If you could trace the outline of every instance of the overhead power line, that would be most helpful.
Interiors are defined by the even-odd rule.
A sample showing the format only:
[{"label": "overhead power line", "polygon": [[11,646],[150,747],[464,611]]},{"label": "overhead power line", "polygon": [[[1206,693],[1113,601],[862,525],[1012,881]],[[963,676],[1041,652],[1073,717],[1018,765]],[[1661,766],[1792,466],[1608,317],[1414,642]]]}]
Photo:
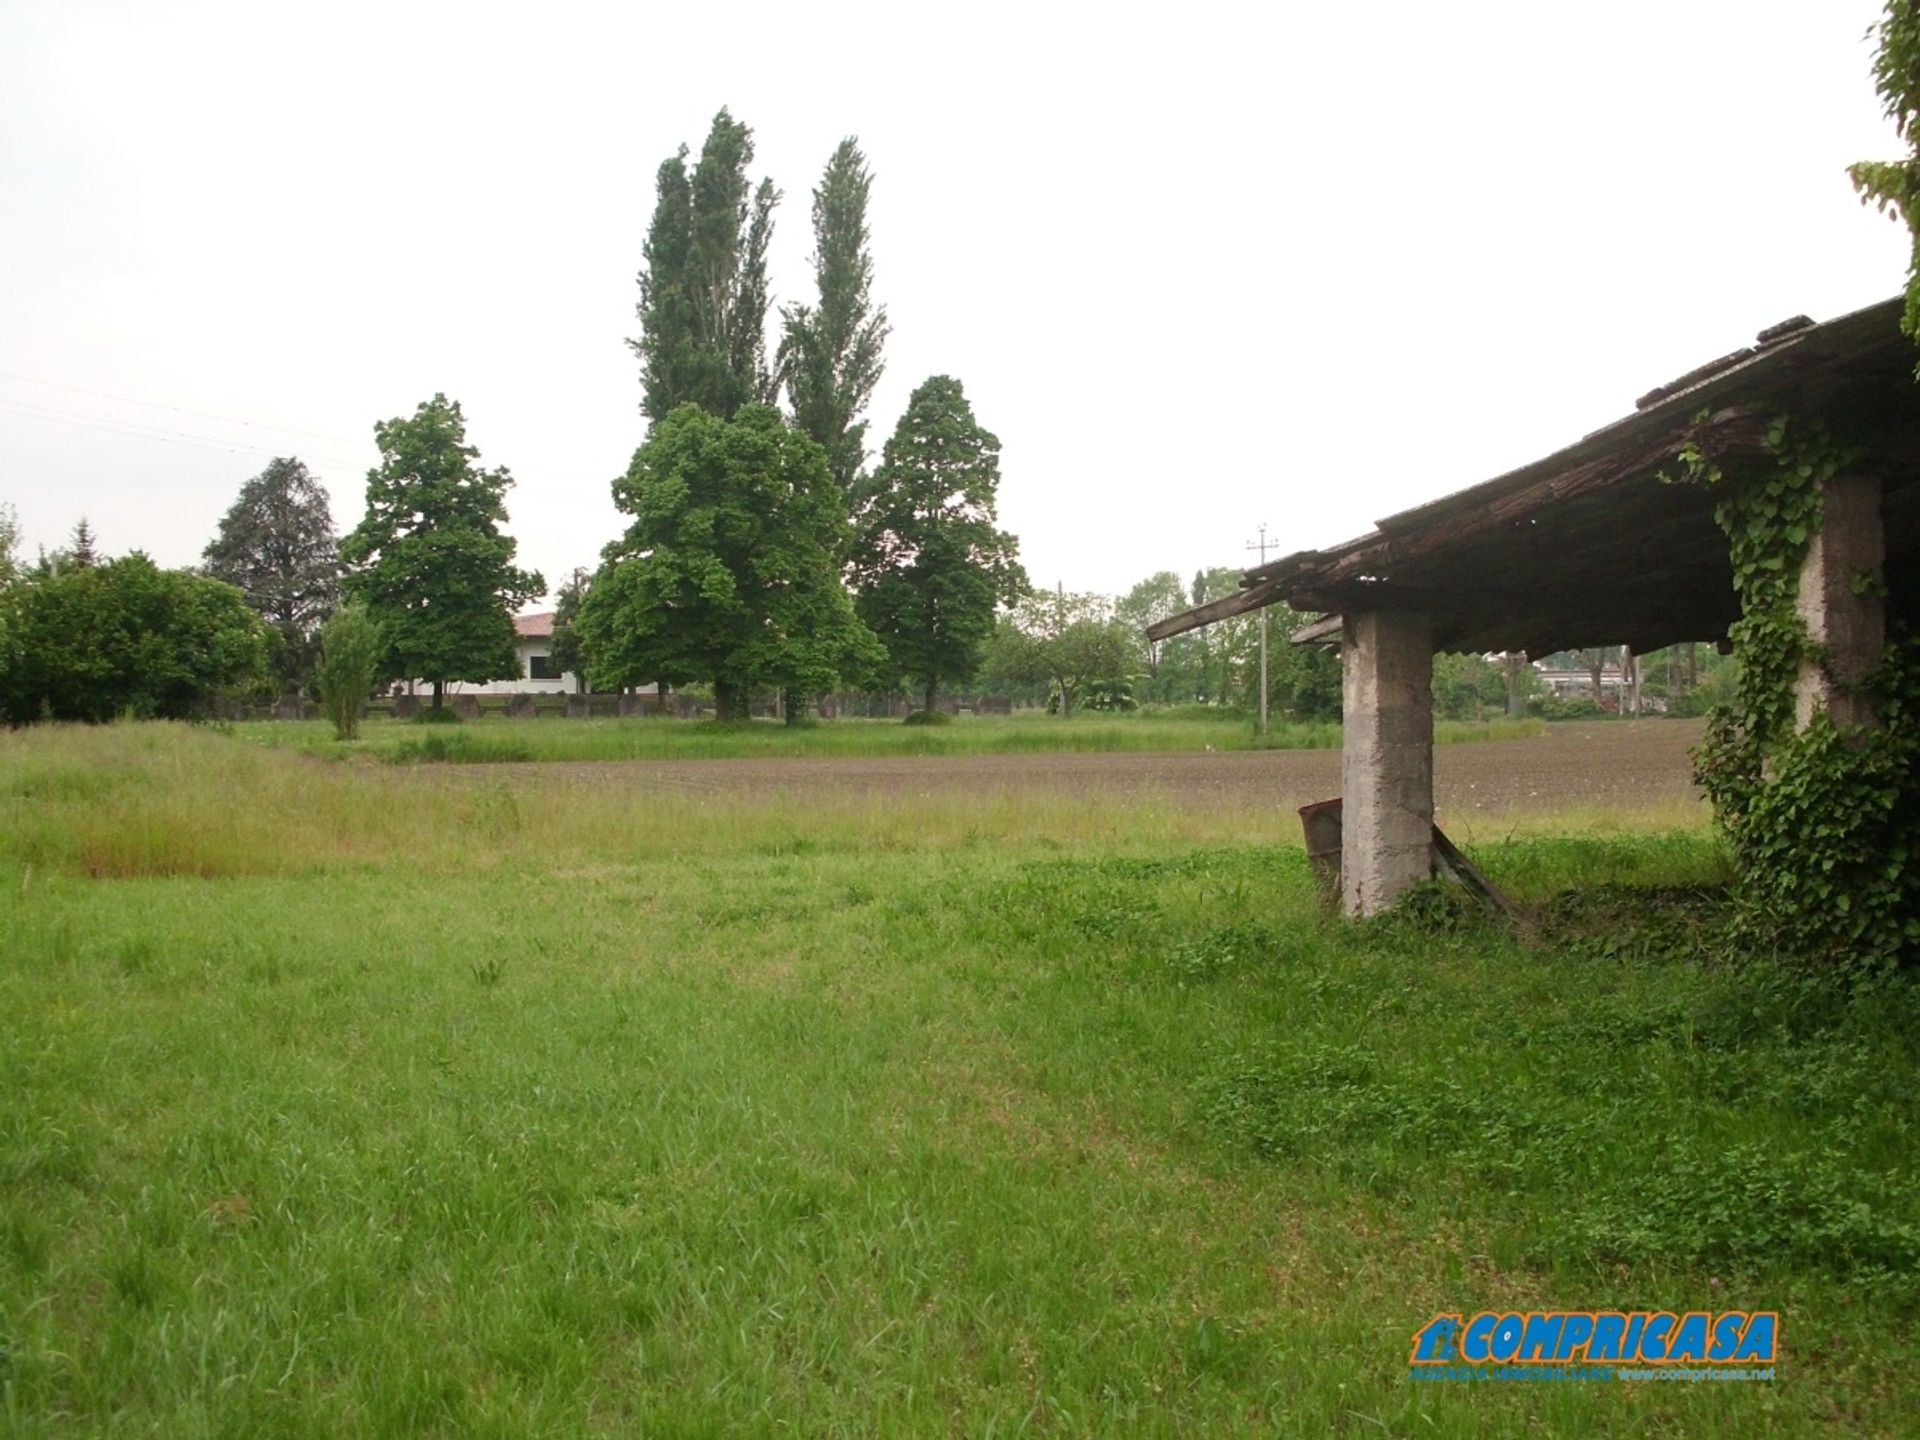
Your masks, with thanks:
[{"label": "overhead power line", "polygon": [[0,371],[0,379],[4,379],[87,395],[97,398],[190,416],[244,426],[249,428],[355,445],[366,443],[365,437],[353,438],[283,426],[103,392],[83,387],[31,377],[7,371]]},{"label": "overhead power line", "polygon": [[[0,414],[66,425],[118,436],[234,454],[278,458],[283,451],[191,432],[166,430],[138,422],[68,411],[0,397]],[[314,455],[313,462],[327,467],[352,470],[364,468],[364,463],[330,456]]]}]

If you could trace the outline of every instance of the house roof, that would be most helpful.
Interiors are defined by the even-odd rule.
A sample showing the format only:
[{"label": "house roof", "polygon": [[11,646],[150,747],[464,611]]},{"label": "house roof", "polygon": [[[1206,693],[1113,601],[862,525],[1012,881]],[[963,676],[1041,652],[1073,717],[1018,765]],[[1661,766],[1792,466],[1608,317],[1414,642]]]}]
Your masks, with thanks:
[{"label": "house roof", "polygon": [[1819,325],[1800,316],[1760,332],[1753,345],[1700,367],[1642,396],[1633,413],[1526,467],[1376,522],[1375,531],[1326,550],[1300,551],[1245,572],[1240,592],[1158,623],[1146,632],[1156,640],[1282,601],[1304,611],[1336,613],[1394,607],[1424,610],[1432,617],[1436,649],[1544,653],[1587,645],[1624,642],[1643,652],[1685,639],[1718,640],[1739,613],[1724,536],[1712,517],[1717,495],[1705,487],[1667,482],[1683,443],[1724,458],[1760,451],[1767,422],[1780,411],[1836,417],[1849,440],[1861,440],[1883,480],[1890,577],[1920,546],[1920,412],[1913,345],[1899,328],[1904,301],[1896,298]]},{"label": "house roof", "polygon": [[540,612],[534,614],[515,616],[514,623],[517,634],[523,638],[551,638],[553,631],[554,612]]}]

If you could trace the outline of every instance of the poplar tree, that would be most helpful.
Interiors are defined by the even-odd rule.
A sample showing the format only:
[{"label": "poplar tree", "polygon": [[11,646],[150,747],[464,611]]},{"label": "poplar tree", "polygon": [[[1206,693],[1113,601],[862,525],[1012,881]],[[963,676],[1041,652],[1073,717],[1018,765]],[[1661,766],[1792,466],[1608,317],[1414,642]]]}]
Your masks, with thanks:
[{"label": "poplar tree", "polygon": [[644,248],[645,265],[638,277],[640,336],[628,342],[642,362],[643,414],[656,423],[681,404],[692,403],[725,419],[747,404],[772,400],[777,390],[767,364],[765,334],[770,299],[766,261],[779,194],[769,178],[752,188],[747,173],[754,155],[751,129],[722,109],[716,116],[697,162],[689,173],[685,145],[661,164],[656,174],[656,203]]},{"label": "poplar tree", "polygon": [[884,306],[874,306],[870,294],[873,272],[867,214],[872,177],[855,138],[840,142],[811,198],[817,303],[784,308],[778,367],[796,426],[825,448],[834,477],[851,504],[855,482],[865,462],[866,406],[883,371],[882,350],[890,329]]}]

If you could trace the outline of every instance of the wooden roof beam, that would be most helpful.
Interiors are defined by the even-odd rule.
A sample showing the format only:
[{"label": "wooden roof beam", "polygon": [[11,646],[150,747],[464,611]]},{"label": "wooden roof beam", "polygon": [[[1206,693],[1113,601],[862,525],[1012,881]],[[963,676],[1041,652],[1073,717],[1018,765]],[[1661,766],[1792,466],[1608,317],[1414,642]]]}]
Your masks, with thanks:
[{"label": "wooden roof beam", "polygon": [[1283,598],[1278,582],[1268,581],[1158,622],[1148,627],[1145,632],[1147,640],[1156,642],[1278,602]]}]

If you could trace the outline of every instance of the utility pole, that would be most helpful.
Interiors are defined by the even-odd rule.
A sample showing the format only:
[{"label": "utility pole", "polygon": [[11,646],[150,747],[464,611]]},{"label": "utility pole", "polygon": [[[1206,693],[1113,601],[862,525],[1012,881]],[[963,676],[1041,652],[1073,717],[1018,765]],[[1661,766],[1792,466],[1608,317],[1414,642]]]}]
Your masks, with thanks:
[{"label": "utility pole", "polygon": [[[1258,733],[1264,738],[1268,732],[1268,610],[1264,605],[1260,611],[1260,660],[1258,722]],[[1269,543],[1267,539],[1267,525],[1263,521],[1259,527],[1259,537],[1257,542],[1248,542],[1245,549],[1258,552],[1261,565],[1265,564]]]}]

